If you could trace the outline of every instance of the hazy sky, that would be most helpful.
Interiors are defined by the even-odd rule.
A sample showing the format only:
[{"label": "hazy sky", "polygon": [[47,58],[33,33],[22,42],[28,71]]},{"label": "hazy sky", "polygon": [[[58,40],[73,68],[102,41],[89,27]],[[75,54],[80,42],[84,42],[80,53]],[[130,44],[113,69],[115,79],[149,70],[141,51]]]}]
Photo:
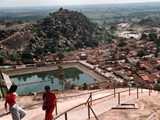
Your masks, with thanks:
[{"label": "hazy sky", "polygon": [[159,1],[160,3],[160,0],[0,0],[0,7],[4,7],[19,6],[19,7],[22,6],[45,6],[52,5],[50,6],[55,5],[78,5],[93,4],[97,4],[112,3],[128,3],[143,2],[157,2]]}]

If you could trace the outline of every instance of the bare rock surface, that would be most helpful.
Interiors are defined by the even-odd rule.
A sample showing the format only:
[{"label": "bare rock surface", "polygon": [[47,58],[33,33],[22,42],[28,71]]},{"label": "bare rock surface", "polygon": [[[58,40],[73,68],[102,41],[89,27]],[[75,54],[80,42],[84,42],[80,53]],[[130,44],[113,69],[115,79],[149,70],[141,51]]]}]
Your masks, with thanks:
[{"label": "bare rock surface", "polygon": [[[125,110],[119,109],[114,109],[114,110],[112,109],[98,116],[98,119],[101,120],[108,120],[106,119],[111,120],[160,120],[160,104],[159,99],[160,101],[160,96],[158,95],[153,95],[155,96],[145,97],[141,98],[126,102],[130,104],[134,103],[132,104],[137,104],[138,108],[139,109],[123,109]],[[94,120],[94,118],[90,119],[93,120]]]}]

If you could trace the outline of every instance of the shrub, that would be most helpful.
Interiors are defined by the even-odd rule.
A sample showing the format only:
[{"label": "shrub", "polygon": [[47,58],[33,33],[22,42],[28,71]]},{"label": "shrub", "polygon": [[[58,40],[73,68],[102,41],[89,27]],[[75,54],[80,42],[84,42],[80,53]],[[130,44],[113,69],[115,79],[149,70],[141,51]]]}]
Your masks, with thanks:
[{"label": "shrub", "polygon": [[100,87],[98,85],[94,85],[92,89],[95,90],[95,89],[99,89]]},{"label": "shrub", "polygon": [[160,91],[160,84],[156,83],[158,84],[155,84],[154,89]]},{"label": "shrub", "polygon": [[128,83],[127,82],[123,82],[123,87],[128,87]]},{"label": "shrub", "polygon": [[84,83],[82,88],[84,89],[82,90],[86,90],[87,89],[87,85],[88,84]]},{"label": "shrub", "polygon": [[136,87],[136,83],[132,83],[132,85],[131,83],[132,87]]},{"label": "shrub", "polygon": [[72,91],[76,86],[76,84],[72,84],[71,87]]}]

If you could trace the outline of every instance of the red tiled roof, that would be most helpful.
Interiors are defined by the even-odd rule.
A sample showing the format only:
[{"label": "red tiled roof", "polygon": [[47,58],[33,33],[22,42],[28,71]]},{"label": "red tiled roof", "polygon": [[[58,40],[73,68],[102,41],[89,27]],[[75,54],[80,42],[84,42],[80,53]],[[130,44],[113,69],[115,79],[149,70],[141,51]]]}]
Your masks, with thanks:
[{"label": "red tiled roof", "polygon": [[137,82],[142,84],[146,83],[142,78],[135,74],[132,74],[132,75]]}]

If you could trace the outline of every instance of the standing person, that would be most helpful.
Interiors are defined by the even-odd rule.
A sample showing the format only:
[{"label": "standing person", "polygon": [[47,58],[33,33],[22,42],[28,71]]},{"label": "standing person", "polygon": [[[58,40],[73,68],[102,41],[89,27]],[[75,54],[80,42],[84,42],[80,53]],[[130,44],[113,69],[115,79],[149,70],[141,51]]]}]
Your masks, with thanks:
[{"label": "standing person", "polygon": [[46,120],[52,120],[53,119],[53,115],[52,114],[54,110],[54,108],[56,104],[57,99],[55,95],[51,90],[50,92],[50,86],[46,85],[48,86],[45,86],[45,93],[43,95],[43,100],[44,100],[46,104],[45,119]]},{"label": "standing person", "polygon": [[5,103],[5,107],[6,111],[8,111],[7,104],[9,104],[9,111],[10,111],[12,116],[12,120],[21,120],[26,114],[24,110],[18,106],[16,102],[16,98],[14,93],[15,93],[17,89],[17,85],[11,85],[11,86],[7,94]]}]

